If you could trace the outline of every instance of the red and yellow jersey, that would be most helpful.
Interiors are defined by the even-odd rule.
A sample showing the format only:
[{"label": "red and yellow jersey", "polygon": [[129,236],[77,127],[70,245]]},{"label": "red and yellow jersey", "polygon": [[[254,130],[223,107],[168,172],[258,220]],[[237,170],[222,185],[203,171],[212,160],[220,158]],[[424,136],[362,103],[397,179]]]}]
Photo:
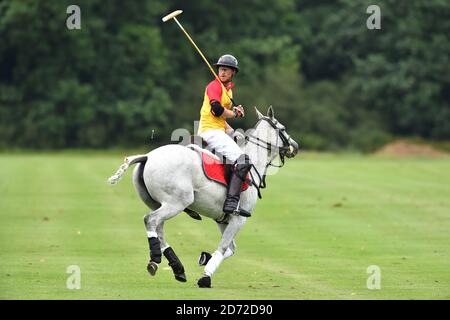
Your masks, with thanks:
[{"label": "red and yellow jersey", "polygon": [[223,86],[220,84],[219,80],[215,79],[208,84],[205,90],[204,98],[202,107],[200,111],[200,122],[198,132],[200,134],[206,131],[214,129],[220,129],[225,131],[226,127],[226,120],[220,117],[214,116],[211,112],[211,103],[215,100],[219,102],[224,108],[231,109],[232,107],[232,102],[230,98],[232,98],[232,90],[231,90],[235,83],[230,82],[227,87],[227,93],[223,90]]}]

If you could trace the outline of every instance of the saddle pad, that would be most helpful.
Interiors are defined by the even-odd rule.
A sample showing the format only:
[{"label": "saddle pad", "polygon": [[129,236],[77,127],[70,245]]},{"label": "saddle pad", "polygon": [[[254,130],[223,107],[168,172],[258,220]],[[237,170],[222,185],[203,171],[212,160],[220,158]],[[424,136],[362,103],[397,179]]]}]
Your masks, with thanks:
[{"label": "saddle pad", "polygon": [[[201,151],[202,165],[203,163],[203,170],[207,178],[227,186],[228,184],[225,178],[224,171],[224,166],[221,162],[207,154]],[[245,180],[241,190],[244,191],[249,187],[249,183]],[[249,180],[249,175],[247,175],[246,179]]]}]

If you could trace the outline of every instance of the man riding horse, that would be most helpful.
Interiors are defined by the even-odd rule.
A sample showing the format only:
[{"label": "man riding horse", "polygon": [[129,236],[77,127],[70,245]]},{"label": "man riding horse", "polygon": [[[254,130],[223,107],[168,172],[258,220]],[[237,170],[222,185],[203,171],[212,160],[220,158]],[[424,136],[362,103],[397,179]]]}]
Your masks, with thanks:
[{"label": "man riding horse", "polygon": [[200,113],[200,122],[198,133],[207,143],[210,148],[223,155],[227,163],[235,165],[228,186],[225,202],[223,206],[223,211],[228,214],[238,211],[243,211],[238,209],[240,194],[243,182],[252,165],[249,158],[240,148],[230,136],[234,131],[232,127],[227,123],[226,119],[231,118],[239,118],[244,117],[244,110],[241,105],[235,106],[232,97],[232,89],[235,85],[232,81],[234,75],[239,71],[237,59],[229,53],[220,57],[217,63],[214,64],[217,68],[219,80],[215,79],[208,84],[205,90],[204,98]]},{"label": "man riding horse", "polygon": [[[182,11],[178,10],[164,17],[163,21],[174,20],[197,50],[216,78],[206,88],[202,107],[198,134],[207,142],[209,146],[224,157],[226,164],[235,165],[227,189],[221,184],[209,179],[203,169],[203,156],[207,151],[176,144],[170,144],[159,147],[145,154],[129,156],[109,180],[112,185],[119,181],[129,166],[136,164],[133,173],[133,183],[139,196],[150,210],[144,217],[150,254],[147,270],[151,276],[155,275],[163,255],[168,261],[176,280],[186,282],[186,277],[183,265],[164,235],[164,222],[187,210],[192,213],[216,220],[222,235],[220,242],[213,254],[199,264],[205,267],[202,276],[197,283],[199,287],[211,287],[211,278],[224,259],[231,257],[236,251],[235,237],[255,208],[257,199],[261,198],[260,189],[266,187],[265,180],[269,166],[273,166],[274,158],[279,157],[283,166],[285,157],[292,158],[297,154],[299,146],[288,134],[285,127],[274,117],[274,109],[270,106],[265,116],[255,108],[258,120],[251,132],[245,135],[245,141],[241,149],[228,134],[233,133],[233,129],[227,124],[226,119],[244,117],[244,107],[234,104],[232,96],[232,78],[239,71],[237,59],[230,55],[221,56],[215,65],[220,73],[218,77],[207,60],[176,18]],[[241,194],[241,186],[251,169],[251,186]]]}]

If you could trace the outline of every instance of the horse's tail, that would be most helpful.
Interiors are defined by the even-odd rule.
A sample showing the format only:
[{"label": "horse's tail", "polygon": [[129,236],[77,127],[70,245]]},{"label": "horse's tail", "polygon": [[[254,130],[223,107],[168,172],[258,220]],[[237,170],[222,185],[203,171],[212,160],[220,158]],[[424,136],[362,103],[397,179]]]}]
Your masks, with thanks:
[{"label": "horse's tail", "polygon": [[133,156],[129,156],[124,159],[124,163],[120,166],[116,173],[109,178],[108,181],[111,184],[116,184],[122,177],[125,173],[129,166],[130,166],[136,163],[143,162],[145,163],[147,160],[147,155],[135,155]]}]

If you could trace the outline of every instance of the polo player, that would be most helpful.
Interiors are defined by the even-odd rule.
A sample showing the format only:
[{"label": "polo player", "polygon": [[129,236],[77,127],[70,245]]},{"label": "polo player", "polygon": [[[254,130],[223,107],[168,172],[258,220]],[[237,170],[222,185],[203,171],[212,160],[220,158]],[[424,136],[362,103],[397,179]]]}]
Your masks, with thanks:
[{"label": "polo player", "polygon": [[230,136],[234,131],[232,127],[227,123],[226,119],[233,118],[240,118],[244,117],[244,108],[240,105],[234,105],[232,95],[232,89],[235,85],[232,81],[234,75],[239,71],[237,58],[229,54],[225,54],[218,59],[217,63],[214,64],[217,68],[219,80],[215,79],[206,86],[203,103],[200,113],[200,121],[198,133],[209,145],[213,149],[222,154],[226,160],[226,162],[234,165],[228,186],[226,198],[223,207],[224,213],[232,213],[238,210],[241,189],[244,180],[252,166],[249,157],[244,153]]}]

